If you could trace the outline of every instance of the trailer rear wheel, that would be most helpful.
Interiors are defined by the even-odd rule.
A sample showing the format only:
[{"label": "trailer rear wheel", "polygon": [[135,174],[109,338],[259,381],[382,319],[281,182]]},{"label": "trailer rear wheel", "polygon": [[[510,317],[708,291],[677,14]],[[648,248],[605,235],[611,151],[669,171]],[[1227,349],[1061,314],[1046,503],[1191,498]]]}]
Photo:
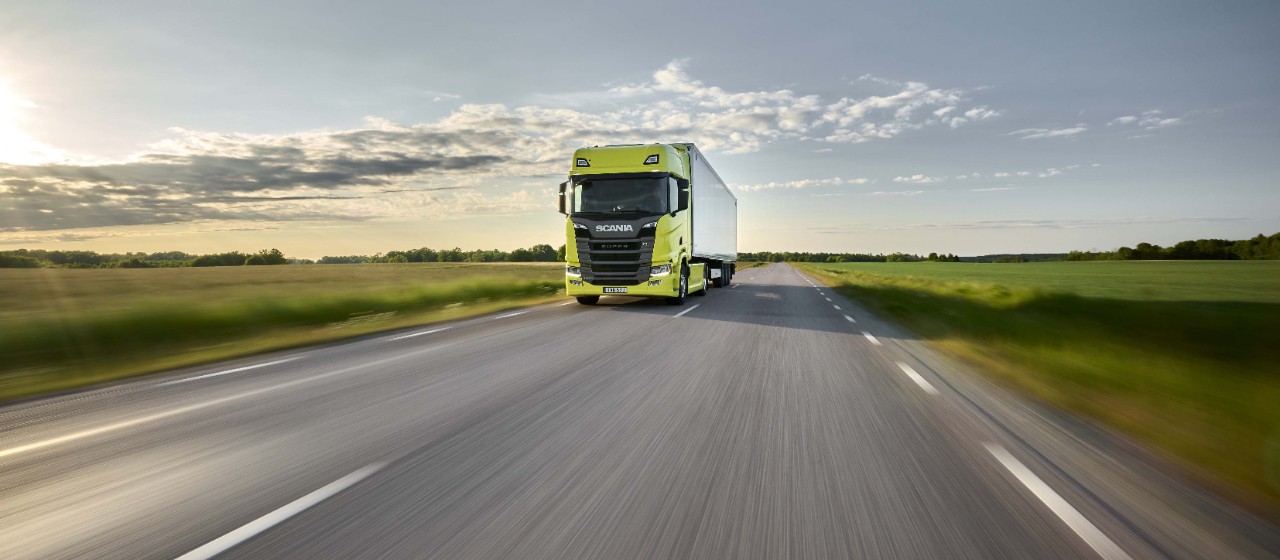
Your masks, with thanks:
[{"label": "trailer rear wheel", "polygon": [[599,296],[577,296],[576,299],[579,304],[586,305],[594,305],[599,301]]}]

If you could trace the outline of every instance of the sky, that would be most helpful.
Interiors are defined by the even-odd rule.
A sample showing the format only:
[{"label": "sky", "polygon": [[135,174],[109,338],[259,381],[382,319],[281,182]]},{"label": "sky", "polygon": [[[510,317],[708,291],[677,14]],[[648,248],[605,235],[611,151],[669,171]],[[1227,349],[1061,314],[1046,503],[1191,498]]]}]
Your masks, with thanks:
[{"label": "sky", "polygon": [[220,2],[5,2],[0,5],[0,248],[215,252],[277,248],[294,257],[365,254],[420,247],[507,250],[564,240],[555,194],[577,147],[636,142],[695,141],[739,198],[739,250],[986,254],[1094,250],[1203,238],[1237,239],[1280,231],[1280,10],[1273,1],[879,2]]}]

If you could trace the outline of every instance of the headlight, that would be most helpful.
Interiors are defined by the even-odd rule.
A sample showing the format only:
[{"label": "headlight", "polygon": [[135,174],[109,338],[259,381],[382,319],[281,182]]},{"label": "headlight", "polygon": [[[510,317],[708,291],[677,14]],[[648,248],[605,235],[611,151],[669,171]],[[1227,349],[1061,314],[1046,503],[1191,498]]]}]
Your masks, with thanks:
[{"label": "headlight", "polygon": [[578,223],[574,223],[573,225],[575,229],[582,229],[584,230],[589,229],[585,225]]},{"label": "headlight", "polygon": [[570,276],[581,276],[581,271],[580,267],[574,266],[566,266],[566,274]]},{"label": "headlight", "polygon": [[658,223],[657,221],[653,221],[642,225],[642,229],[649,228],[656,228],[656,227]]},{"label": "headlight", "polygon": [[669,264],[651,267],[650,276],[661,276],[670,274],[671,270],[671,265]]}]

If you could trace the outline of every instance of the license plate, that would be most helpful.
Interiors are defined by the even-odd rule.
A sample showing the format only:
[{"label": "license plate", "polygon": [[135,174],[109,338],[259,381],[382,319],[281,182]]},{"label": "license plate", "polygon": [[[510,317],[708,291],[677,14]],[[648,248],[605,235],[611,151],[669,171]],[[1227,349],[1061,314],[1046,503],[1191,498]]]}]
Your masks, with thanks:
[{"label": "license plate", "polygon": [[627,287],[604,287],[603,290],[604,293],[627,293]]}]

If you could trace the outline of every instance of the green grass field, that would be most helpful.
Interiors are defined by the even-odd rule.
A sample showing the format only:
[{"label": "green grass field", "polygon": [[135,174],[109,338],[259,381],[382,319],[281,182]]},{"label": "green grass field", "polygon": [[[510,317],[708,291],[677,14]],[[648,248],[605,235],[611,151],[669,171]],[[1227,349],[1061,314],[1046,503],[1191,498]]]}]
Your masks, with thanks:
[{"label": "green grass field", "polygon": [[1280,510],[1280,261],[1074,262],[1006,264],[933,263],[851,263],[801,265],[839,291],[896,320],[945,351],[971,363],[1003,383],[1061,407],[1082,413],[1136,436],[1190,465],[1198,475],[1274,518]]},{"label": "green grass field", "polygon": [[0,401],[202,362],[476,314],[544,300],[561,290],[563,265],[556,263],[498,264],[434,263],[426,264],[320,265],[137,269],[0,269]]}]

